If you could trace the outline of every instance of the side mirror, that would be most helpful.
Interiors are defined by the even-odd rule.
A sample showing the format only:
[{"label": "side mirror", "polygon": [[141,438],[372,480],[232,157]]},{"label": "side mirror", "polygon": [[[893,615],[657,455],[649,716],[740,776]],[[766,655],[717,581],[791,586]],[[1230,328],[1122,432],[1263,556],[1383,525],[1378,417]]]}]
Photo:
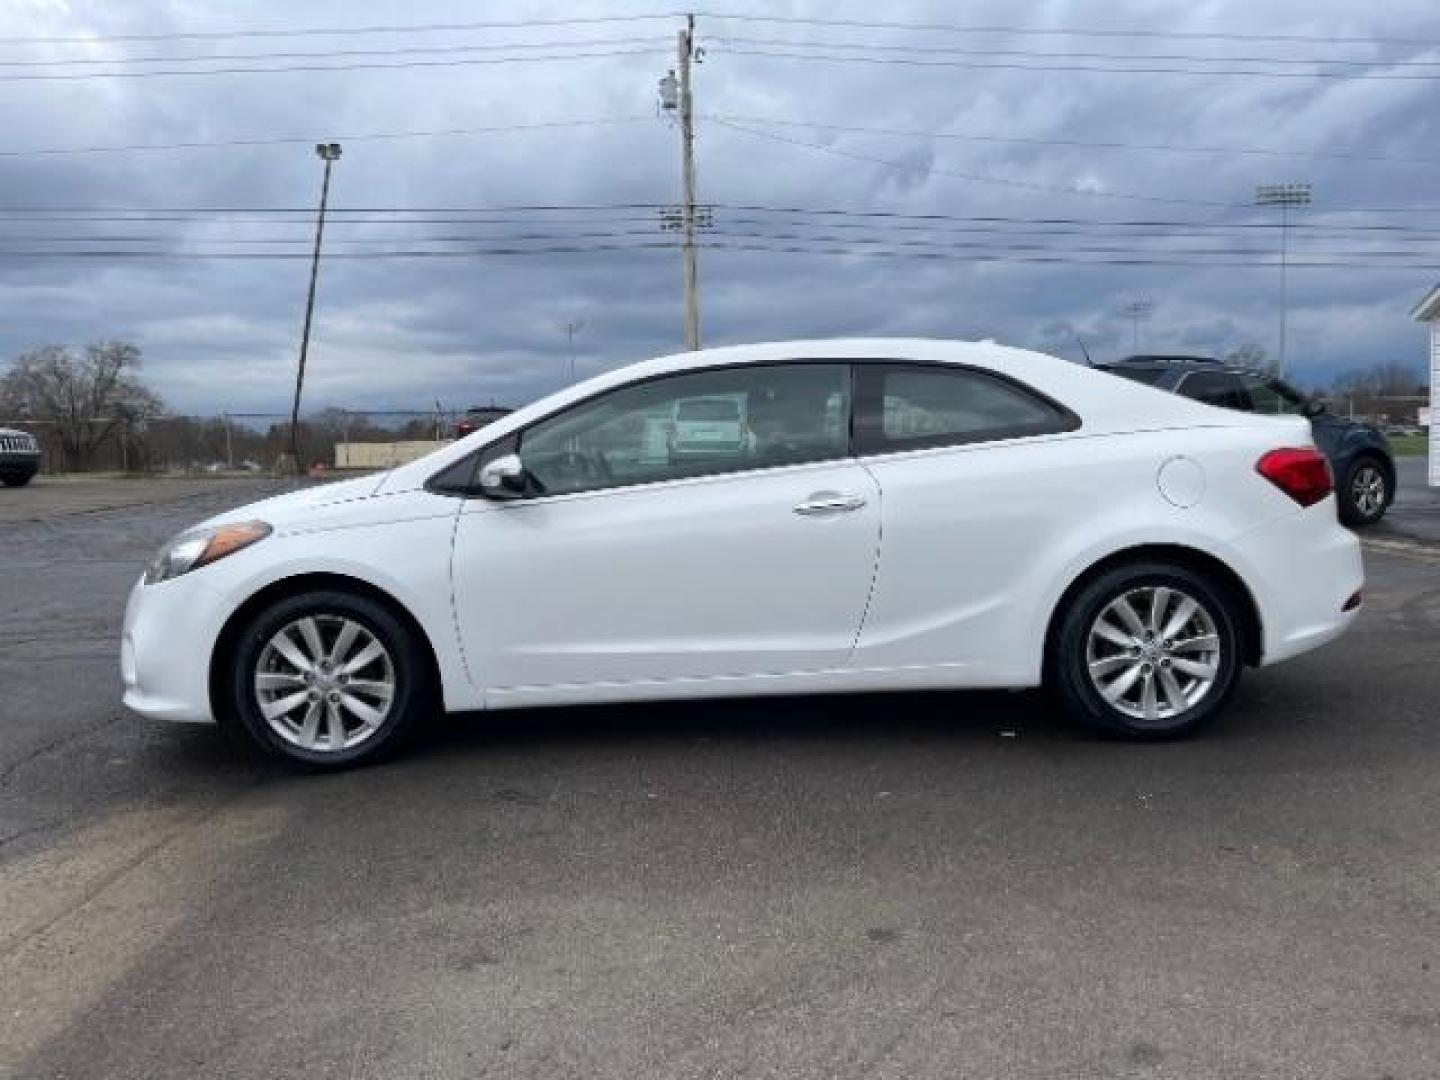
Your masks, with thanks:
[{"label": "side mirror", "polygon": [[1305,403],[1302,409],[1302,415],[1311,419],[1324,414],[1328,411],[1326,406],[1323,402],[1309,398]]},{"label": "side mirror", "polygon": [[526,492],[526,471],[518,454],[511,453],[495,458],[481,467],[478,478],[481,491],[487,497],[497,499],[512,499],[520,497]]}]

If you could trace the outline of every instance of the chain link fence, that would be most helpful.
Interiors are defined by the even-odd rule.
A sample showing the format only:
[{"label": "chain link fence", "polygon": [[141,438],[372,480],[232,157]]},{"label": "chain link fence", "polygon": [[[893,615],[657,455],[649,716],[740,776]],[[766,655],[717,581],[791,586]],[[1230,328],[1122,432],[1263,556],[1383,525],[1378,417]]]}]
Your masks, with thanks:
[{"label": "chain link fence", "polygon": [[[294,472],[292,431],[289,413],[225,413],[216,415],[175,415],[143,419],[98,417],[64,421],[0,417],[0,427],[30,432],[41,448],[41,471],[48,474],[103,472],[185,475],[242,473],[287,475]],[[303,467],[350,470],[385,468],[414,459],[456,437],[456,426],[466,417],[463,412],[432,408],[427,410],[354,410],[333,408],[302,416],[297,430]]]}]

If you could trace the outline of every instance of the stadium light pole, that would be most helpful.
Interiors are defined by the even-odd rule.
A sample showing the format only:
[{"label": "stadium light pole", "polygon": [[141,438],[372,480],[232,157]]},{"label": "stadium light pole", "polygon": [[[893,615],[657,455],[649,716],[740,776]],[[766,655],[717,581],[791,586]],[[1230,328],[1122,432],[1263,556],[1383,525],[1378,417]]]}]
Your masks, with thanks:
[{"label": "stadium light pole", "polygon": [[1132,321],[1132,353],[1139,354],[1139,329],[1141,322],[1148,320],[1153,312],[1154,306],[1153,302],[1143,297],[1138,297],[1124,306],[1125,315]]},{"label": "stadium light pole", "polygon": [[1281,215],[1279,347],[1277,360],[1278,374],[1283,377],[1286,371],[1286,354],[1288,287],[1287,280],[1289,207],[1309,205],[1311,201],[1311,184],[1307,182],[1257,186],[1255,203],[1259,206],[1279,206]]},{"label": "stadium light pole", "polygon": [[314,245],[297,371],[296,385],[292,409],[292,451],[296,475],[304,475],[298,421],[312,321],[328,194],[333,164],[341,157],[342,145],[333,142],[316,144],[315,151],[324,164],[324,169]]}]

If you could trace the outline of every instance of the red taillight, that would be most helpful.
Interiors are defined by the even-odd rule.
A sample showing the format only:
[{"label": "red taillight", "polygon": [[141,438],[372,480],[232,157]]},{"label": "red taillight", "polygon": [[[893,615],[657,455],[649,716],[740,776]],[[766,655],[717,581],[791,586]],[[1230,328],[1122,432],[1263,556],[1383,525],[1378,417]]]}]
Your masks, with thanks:
[{"label": "red taillight", "polygon": [[1328,460],[1313,447],[1276,449],[1265,454],[1256,464],[1257,471],[1303,507],[1308,507],[1326,498],[1333,491],[1333,474]]}]

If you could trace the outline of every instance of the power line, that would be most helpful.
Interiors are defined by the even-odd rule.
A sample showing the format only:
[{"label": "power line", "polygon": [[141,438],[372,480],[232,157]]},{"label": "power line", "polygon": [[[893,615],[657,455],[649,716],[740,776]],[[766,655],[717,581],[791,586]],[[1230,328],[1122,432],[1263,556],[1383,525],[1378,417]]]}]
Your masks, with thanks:
[{"label": "power line", "polygon": [[[872,222],[905,222],[909,228],[936,228],[942,223],[960,223],[971,229],[996,229],[1029,226],[1052,230],[1079,229],[1158,229],[1193,232],[1274,231],[1280,227],[1276,222],[1263,220],[1238,221],[1148,218],[1116,219],[1067,216],[966,215],[719,202],[706,204],[711,213],[776,215],[791,218],[820,218],[828,222],[856,223],[850,227]],[[656,215],[672,203],[620,203],[612,204],[565,204],[474,207],[355,207],[330,209],[331,228],[448,224],[483,225],[533,223],[536,216],[553,223],[609,221],[630,222],[657,221]],[[234,224],[257,223],[308,227],[307,209],[282,207],[10,207],[0,207],[0,225],[73,223],[84,224],[215,223]],[[1314,220],[1290,225],[1295,233],[1385,233],[1399,235],[1423,235],[1434,231],[1418,224],[1338,223]],[[559,220],[555,214],[579,215]]]},{"label": "power line", "polygon": [[[37,148],[14,150],[0,150],[0,158],[12,158],[200,149],[308,145],[315,142],[315,135],[261,138],[77,147]],[[391,140],[437,137],[458,137],[579,127],[617,125],[654,121],[652,114],[589,118],[442,130],[422,130],[339,135],[334,137],[344,142]]]},{"label": "power line", "polygon": [[1119,28],[1031,27],[1013,25],[936,23],[914,23],[758,15],[745,13],[697,12],[709,20],[876,30],[1029,36],[1061,36],[1107,38],[1130,38],[1300,43],[1342,45],[1395,45],[1417,47],[1440,46],[1440,41],[1413,38],[1363,37],[1328,35],[1276,34],[1199,31],[1166,31]]},{"label": "power line", "polygon": [[282,28],[218,31],[186,31],[79,36],[25,37],[2,37],[0,43],[13,45],[62,44],[92,45],[115,42],[131,42],[260,38],[276,38],[471,31],[591,25],[676,19],[680,12],[505,21],[292,28]]},{"label": "power line", "polygon": [[72,73],[0,74],[0,82],[43,81],[78,81],[109,78],[124,79],[141,79],[153,77],[283,73],[438,68],[465,66],[547,62],[554,60],[596,59],[626,56],[653,55],[664,50],[661,45],[649,48],[525,56],[486,57],[443,60],[421,60],[386,63],[377,62],[331,65],[306,64],[265,67],[239,67],[200,69],[173,69],[138,71],[115,71]]},{"label": "power line", "polygon": [[161,63],[211,63],[225,61],[260,61],[286,59],[326,59],[413,55],[445,55],[516,50],[562,49],[667,44],[666,39],[651,37],[608,38],[588,40],[434,46],[398,46],[382,49],[360,49],[288,52],[207,54],[136,57],[130,56],[47,59],[0,59],[0,68],[57,67],[80,67],[106,65],[131,65]]},{"label": "power line", "polygon": [[[1318,45],[1387,45],[1425,47],[1440,45],[1440,40],[1405,37],[1246,33],[1230,31],[1186,31],[1122,28],[1041,27],[997,24],[917,23],[771,15],[697,9],[697,17],[714,21],[886,31],[1089,38],[1294,43]],[[246,29],[58,36],[0,37],[0,45],[92,45],[108,43],[202,40],[255,39],[447,32],[540,28],[676,20],[683,18],[687,12],[671,10],[634,14],[523,20]]]},{"label": "power line", "polygon": [[[738,242],[722,240],[700,240],[700,246],[713,250],[819,254],[922,259],[965,263],[1000,262],[1090,266],[1180,266],[1194,269],[1217,268],[1271,269],[1271,264],[1256,258],[1237,258],[1237,253],[1223,252],[1218,260],[1197,261],[1194,257],[1166,258],[1157,255],[1090,258],[1078,258],[1069,250],[1054,254],[995,252],[975,252],[959,257],[947,250],[902,250],[816,243]],[[637,243],[478,248],[459,250],[402,249],[377,252],[341,252],[328,258],[355,261],[410,259],[446,259],[660,250],[675,250],[674,240]],[[187,261],[292,261],[309,257],[305,252],[201,251],[120,251],[105,248],[64,252],[0,249],[0,258]],[[1440,270],[1440,262],[1428,263],[1363,261],[1361,256],[1293,261],[1290,266],[1295,269]]]},{"label": "power line", "polygon": [[[795,244],[777,245],[716,241],[703,244],[707,249],[775,253],[822,254],[979,263],[1029,263],[1051,265],[1103,266],[1168,266],[1195,269],[1274,269],[1270,264],[1249,260],[1230,260],[1197,262],[1193,259],[1169,259],[1153,257],[1097,258],[1078,259],[1066,254],[1054,255],[969,254],[960,259],[949,253],[922,251],[865,250],[846,247],[821,247]],[[1347,260],[1343,261],[1297,261],[1289,263],[1292,269],[1348,269],[1427,271],[1440,270],[1440,263],[1369,263]]]},{"label": "power line", "polygon": [[841,55],[830,53],[779,51],[771,49],[741,49],[726,47],[720,50],[729,55],[800,60],[833,63],[859,63],[871,65],[974,70],[1009,70],[1051,73],[1073,73],[1084,72],[1115,75],[1168,75],[1244,77],[1289,79],[1339,79],[1377,81],[1440,81],[1440,73],[1422,74],[1392,74],[1380,72],[1292,71],[1268,71],[1214,68],[1152,67],[1119,67],[1108,64],[1024,64],[1004,62],[964,61],[887,56]]},{"label": "power line", "polygon": [[[1102,60],[1128,63],[1143,62],[1225,63],[1286,66],[1331,66],[1365,68],[1432,68],[1440,66],[1440,60],[1408,57],[1354,59],[1321,57],[1255,56],[1079,51],[1039,51],[1032,49],[964,48],[951,45],[883,44],[871,42],[824,41],[726,35],[708,39],[711,43],[814,50],[818,49],[941,56],[1004,57],[1045,60]],[[664,39],[652,37],[614,37],[559,41],[449,44],[445,45],[398,45],[373,49],[329,49],[322,51],[275,51],[232,53],[202,53],[141,56],[99,56],[56,58],[0,59],[0,68],[63,68],[176,63],[214,63],[228,61],[322,60],[403,56],[447,55],[475,53],[663,44]]]},{"label": "power line", "polygon": [[[738,227],[828,229],[857,233],[986,236],[1002,239],[1012,237],[1095,237],[1122,240],[1130,245],[1182,239],[1206,243],[1259,242],[1269,252],[1270,234],[1281,228],[1277,222],[1117,222],[1083,219],[1003,219],[995,221],[932,220],[874,220],[859,216],[814,217],[818,211],[788,213],[781,211],[751,215],[711,210],[709,232],[727,232]],[[333,244],[367,244],[395,242],[407,238],[387,233],[392,226],[409,230],[414,238],[427,242],[457,242],[488,239],[548,239],[606,235],[583,231],[599,225],[609,229],[643,224],[633,235],[653,235],[658,224],[656,214],[605,214],[578,219],[537,216],[357,219],[346,222],[331,221],[331,230],[341,225],[367,231],[380,227],[388,231],[383,235],[331,237]],[[1289,226],[1299,242],[1346,241],[1440,243],[1440,230],[1404,225],[1328,225],[1299,222]],[[126,233],[111,229],[95,232],[0,232],[0,239],[63,243],[102,241],[132,243],[186,240],[192,235],[182,231]],[[306,240],[308,223],[303,219],[243,218],[243,222],[297,228],[291,235],[225,236],[226,243],[247,244],[299,243]],[[117,225],[194,224],[190,219],[120,219],[73,218],[0,223],[0,227],[113,224]],[[472,232],[414,232],[417,226],[464,225]],[[509,229],[518,225],[545,231],[498,236],[491,229]]]},{"label": "power line", "polygon": [[1133,62],[1169,62],[1263,64],[1298,66],[1323,65],[1369,68],[1382,67],[1413,67],[1432,68],[1440,65],[1440,60],[1407,58],[1356,59],[1344,58],[1216,55],[1075,51],[1037,51],[1032,49],[968,48],[906,44],[892,45],[863,42],[823,41],[725,36],[707,38],[710,43],[752,45],[787,48],[859,50],[880,53],[911,53],[923,55],[946,55],[984,57],[1002,56],[1049,60],[1074,60],[1079,59]]},{"label": "power line", "polygon": [[[672,204],[659,202],[621,202],[617,203],[573,203],[504,204],[491,206],[360,206],[329,209],[330,215],[351,214],[482,213],[559,212],[602,210],[658,209]],[[263,214],[313,214],[313,208],[261,206],[163,206],[153,207],[91,206],[71,204],[48,206],[0,205],[0,216],[18,214],[25,215],[55,213],[141,214],[158,213],[217,215],[250,213]]]},{"label": "power line", "polygon": [[[1440,157],[1380,154],[1361,151],[1282,150],[1265,147],[1138,143],[989,135],[956,132],[847,125],[811,120],[707,113],[700,118],[742,125],[758,125],[883,136],[1011,145],[1204,155],[1247,155],[1282,158],[1355,160],[1421,164],[1440,164]],[[304,145],[315,142],[315,135],[286,136],[87,146],[0,149],[0,159],[35,157]],[[421,138],[449,138],[585,127],[598,127],[653,122],[654,116],[648,113],[625,116],[585,118],[461,128],[339,134],[334,137],[344,142],[387,141]]]},{"label": "power line", "polygon": [[[714,210],[739,212],[925,222],[944,221],[1049,225],[1094,225],[1112,227],[1234,228],[1277,229],[1275,222],[1148,218],[1106,219],[1074,216],[990,215],[964,215],[797,205],[782,205],[717,201],[704,204]],[[419,221],[446,223],[477,220],[473,215],[508,215],[568,213],[589,215],[657,211],[673,206],[673,202],[635,201],[607,203],[559,203],[466,205],[388,205],[333,207],[327,212],[334,219],[352,218],[349,224],[365,224],[362,215],[396,223]],[[136,206],[65,204],[50,205],[0,204],[0,219],[106,221],[182,220],[257,215],[253,220],[286,222],[284,215],[313,215],[313,208],[245,205],[223,206]],[[1396,212],[1440,211],[1440,206],[1421,205],[1406,207],[1336,207],[1317,213]],[[1325,228],[1371,230],[1407,230],[1413,226],[1386,224],[1336,225]],[[1291,225],[1296,230],[1319,227],[1319,223],[1302,222]],[[438,217],[434,215],[468,215],[462,218]],[[1248,211],[1249,203],[1236,205]]]}]

